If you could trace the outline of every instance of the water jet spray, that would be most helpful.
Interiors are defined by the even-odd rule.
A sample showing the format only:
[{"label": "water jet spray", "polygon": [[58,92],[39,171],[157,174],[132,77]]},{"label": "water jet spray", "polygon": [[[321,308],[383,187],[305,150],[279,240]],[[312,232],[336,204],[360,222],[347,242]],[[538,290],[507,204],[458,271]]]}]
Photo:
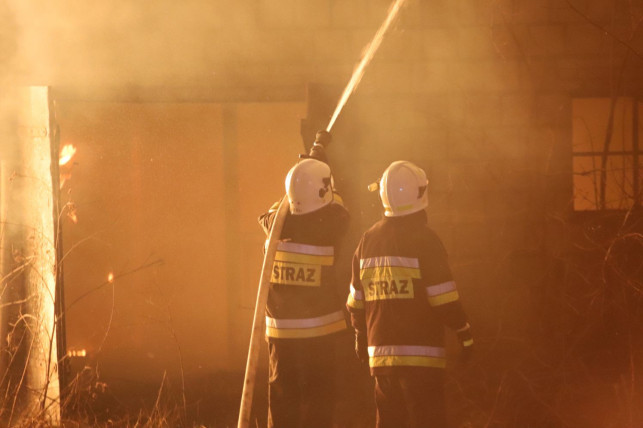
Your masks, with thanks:
[{"label": "water jet spray", "polygon": [[354,71],[348,83],[343,92],[327,127],[325,131],[330,132],[336,120],[351,94],[355,91],[365,71],[366,67],[374,56],[380,45],[387,31],[397,15],[405,0],[397,0],[390,8],[386,18],[365,50],[362,59]]}]

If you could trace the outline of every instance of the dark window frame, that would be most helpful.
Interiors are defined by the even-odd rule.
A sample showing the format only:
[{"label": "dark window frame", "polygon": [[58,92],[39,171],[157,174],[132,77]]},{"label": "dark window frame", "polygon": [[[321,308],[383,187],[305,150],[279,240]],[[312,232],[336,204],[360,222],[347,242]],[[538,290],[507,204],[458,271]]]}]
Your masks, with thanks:
[{"label": "dark window frame", "polygon": [[[576,151],[571,147],[572,176],[581,175],[586,175],[587,171],[579,172],[575,167],[575,160],[588,156],[599,157],[601,161],[598,174],[591,172],[594,176],[594,186],[599,189],[595,192],[594,209],[576,209],[575,204],[581,196],[577,192],[576,184],[572,177],[572,196],[574,203],[573,211],[577,213],[586,212],[624,211],[641,208],[642,197],[641,180],[643,176],[643,166],[640,162],[641,157],[640,130],[643,118],[641,118],[643,102],[643,96],[601,97],[591,97],[575,96],[571,100],[594,99],[603,100],[610,103],[610,107],[606,134],[597,136],[602,138],[603,143],[600,150],[586,151]],[[623,189],[623,199],[630,201],[630,208],[607,208],[607,184],[610,179],[607,175],[608,169],[608,158],[613,157],[621,157],[624,162],[628,156],[632,157],[631,167],[632,173],[632,194]],[[616,104],[620,99],[631,99],[632,117],[632,131],[631,150],[610,150],[610,144],[613,137],[614,115]],[[572,140],[574,136],[574,126],[572,122]]]}]

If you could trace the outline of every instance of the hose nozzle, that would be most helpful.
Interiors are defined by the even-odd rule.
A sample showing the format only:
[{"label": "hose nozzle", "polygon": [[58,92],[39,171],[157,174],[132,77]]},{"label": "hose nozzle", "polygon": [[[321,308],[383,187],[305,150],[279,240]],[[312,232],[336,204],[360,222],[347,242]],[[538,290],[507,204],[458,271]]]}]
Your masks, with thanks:
[{"label": "hose nozzle", "polygon": [[315,141],[314,143],[326,147],[331,143],[332,139],[332,138],[331,134],[327,131],[323,130],[319,130],[316,134]]}]

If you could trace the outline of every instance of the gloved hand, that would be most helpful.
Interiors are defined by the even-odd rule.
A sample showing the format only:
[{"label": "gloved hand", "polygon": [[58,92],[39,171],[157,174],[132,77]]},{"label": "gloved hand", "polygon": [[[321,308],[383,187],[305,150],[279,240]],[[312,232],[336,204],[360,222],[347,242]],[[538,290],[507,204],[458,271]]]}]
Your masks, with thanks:
[{"label": "gloved hand", "polygon": [[473,337],[472,337],[470,325],[468,323],[462,328],[457,331],[457,336],[461,346],[460,360],[463,364],[467,362],[472,358],[473,352]]},{"label": "gloved hand", "polygon": [[330,143],[332,139],[331,134],[325,130],[317,131],[315,141],[307,155],[303,154],[298,155],[301,158],[312,158],[323,162],[328,163],[328,159],[326,154],[325,149]]},{"label": "gloved hand", "polygon": [[369,362],[368,347],[366,333],[356,332],[355,335],[355,349],[356,355],[358,359],[363,365],[368,366]]}]

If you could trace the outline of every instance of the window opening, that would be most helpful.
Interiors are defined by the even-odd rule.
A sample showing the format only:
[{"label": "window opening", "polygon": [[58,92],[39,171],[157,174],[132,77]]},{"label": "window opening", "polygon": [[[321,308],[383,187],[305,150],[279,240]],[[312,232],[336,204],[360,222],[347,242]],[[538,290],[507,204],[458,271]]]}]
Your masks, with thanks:
[{"label": "window opening", "polygon": [[631,97],[620,97],[615,99],[609,98],[577,98],[572,101],[572,150],[574,211],[621,210],[626,210],[641,204],[641,162],[640,145],[638,139],[641,132],[641,101]]}]

